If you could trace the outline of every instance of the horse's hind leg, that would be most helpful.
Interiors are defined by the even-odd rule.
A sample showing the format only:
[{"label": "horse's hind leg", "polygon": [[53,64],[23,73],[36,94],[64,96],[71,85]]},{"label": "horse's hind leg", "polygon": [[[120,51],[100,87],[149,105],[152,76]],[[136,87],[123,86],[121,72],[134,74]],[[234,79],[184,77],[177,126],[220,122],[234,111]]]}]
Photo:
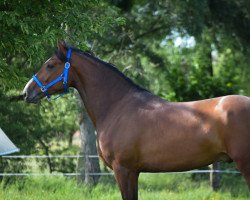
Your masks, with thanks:
[{"label": "horse's hind leg", "polygon": [[245,179],[250,190],[250,159],[246,160],[245,159],[243,160],[236,160],[236,163],[239,170],[241,172]]},{"label": "horse's hind leg", "polygon": [[236,148],[232,148],[231,155],[229,152],[229,154],[232,159],[236,164],[238,169],[244,177],[250,189],[250,157],[249,150],[250,144],[245,143],[242,141],[241,143],[237,143],[237,145],[233,146]]},{"label": "horse's hind leg", "polygon": [[[245,179],[250,189],[250,157],[249,150],[250,144],[247,140],[239,142],[239,139],[236,144],[235,142],[233,146],[232,144],[232,147],[231,154],[229,153],[230,156],[236,164],[239,171],[241,172]],[[236,138],[235,140],[237,140]]]},{"label": "horse's hind leg", "polygon": [[139,173],[133,171],[128,169],[121,166],[115,166],[117,167],[113,167],[113,168],[115,175],[116,181],[117,181],[122,195],[122,199],[125,200],[138,200],[138,181]]},{"label": "horse's hind leg", "polygon": [[227,148],[227,152],[231,159],[236,163],[239,170],[241,172],[245,179],[250,189],[250,125],[249,121],[250,115],[250,101],[247,107],[245,102],[241,103],[246,108],[242,108],[239,106],[238,110],[240,110],[237,115],[237,109],[234,111],[228,113],[228,120],[227,118],[228,123],[225,136],[225,141]]}]

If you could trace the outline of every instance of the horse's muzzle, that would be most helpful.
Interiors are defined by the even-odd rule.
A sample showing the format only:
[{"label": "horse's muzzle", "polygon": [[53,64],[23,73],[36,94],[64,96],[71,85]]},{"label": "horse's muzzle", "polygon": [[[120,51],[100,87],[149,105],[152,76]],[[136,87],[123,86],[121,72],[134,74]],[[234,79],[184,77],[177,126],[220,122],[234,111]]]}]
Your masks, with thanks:
[{"label": "horse's muzzle", "polygon": [[34,104],[38,103],[41,98],[41,94],[36,92],[35,90],[32,91],[24,90],[22,95],[23,95],[24,102],[25,101],[28,103],[34,103]]},{"label": "horse's muzzle", "polygon": [[29,103],[38,103],[39,101],[42,97],[41,91],[39,90],[37,91],[35,87],[37,85],[34,85],[33,79],[30,79],[30,80],[26,85],[23,90],[22,94],[24,101],[28,102]]}]

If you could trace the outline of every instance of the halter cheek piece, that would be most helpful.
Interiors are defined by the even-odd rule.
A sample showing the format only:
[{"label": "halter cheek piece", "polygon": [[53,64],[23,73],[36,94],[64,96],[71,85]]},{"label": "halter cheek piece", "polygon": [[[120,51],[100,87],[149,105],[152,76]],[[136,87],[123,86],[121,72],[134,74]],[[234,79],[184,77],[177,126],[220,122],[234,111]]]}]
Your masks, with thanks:
[{"label": "halter cheek piece", "polygon": [[48,84],[47,85],[43,85],[38,79],[36,75],[33,75],[33,79],[37,84],[40,88],[42,92],[44,92],[47,98],[49,99],[52,96],[48,93],[48,89],[54,85],[62,80],[63,82],[64,90],[65,91],[56,97],[51,100],[56,100],[58,98],[62,96],[68,92],[68,73],[70,66],[70,61],[71,53],[72,49],[70,48],[69,47],[67,54],[67,58],[66,62],[64,66],[64,70],[62,74],[58,77]]}]

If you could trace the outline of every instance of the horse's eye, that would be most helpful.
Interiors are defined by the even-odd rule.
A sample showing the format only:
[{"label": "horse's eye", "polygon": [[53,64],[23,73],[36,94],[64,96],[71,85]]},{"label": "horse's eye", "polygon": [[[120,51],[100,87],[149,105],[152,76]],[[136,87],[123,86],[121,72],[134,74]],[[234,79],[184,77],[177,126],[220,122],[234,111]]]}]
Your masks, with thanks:
[{"label": "horse's eye", "polygon": [[54,68],[54,66],[49,64],[46,66],[50,69]]}]

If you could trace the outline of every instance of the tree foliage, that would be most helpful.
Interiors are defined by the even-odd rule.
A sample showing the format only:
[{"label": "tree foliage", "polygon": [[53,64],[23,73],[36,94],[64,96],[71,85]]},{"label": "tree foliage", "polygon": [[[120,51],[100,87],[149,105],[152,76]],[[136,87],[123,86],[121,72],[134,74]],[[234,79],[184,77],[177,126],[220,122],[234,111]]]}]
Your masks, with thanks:
[{"label": "tree foliage", "polygon": [[59,1],[51,1],[47,0],[43,1],[32,1],[28,0],[20,1],[13,0],[11,1],[3,0],[0,6],[0,28],[1,32],[0,51],[3,56],[0,61],[1,69],[0,77],[1,87],[6,87],[10,88],[19,86],[20,89],[27,80],[27,79],[22,80],[23,76],[27,76],[32,71],[39,68],[48,56],[52,53],[51,48],[53,48],[58,40],[67,39],[71,42],[85,48],[89,45],[87,41],[93,39],[97,35],[101,36],[107,29],[117,24],[122,23],[122,19],[117,15],[116,10],[109,7],[107,5],[104,1],[98,0],[89,1],[73,0],[67,0],[62,3]]},{"label": "tree foliage", "polygon": [[[96,50],[105,55],[113,62],[117,63],[129,76],[133,77],[138,82],[157,93],[166,97],[170,96],[170,100],[188,100],[206,98],[228,94],[237,93],[249,93],[249,53],[249,43],[250,33],[248,32],[250,23],[249,12],[249,1],[219,1],[207,0],[175,1],[169,0],[167,1],[133,1],[133,5],[129,10],[120,6],[126,1],[110,1],[115,5],[121,8],[123,12],[121,13],[127,20],[125,25],[117,29],[111,34],[104,39],[104,43],[97,47]],[[193,45],[176,45],[176,40],[180,40],[185,43],[193,37]],[[152,87],[152,81],[156,83],[156,86]],[[164,84],[165,89],[161,88]],[[240,18],[241,22],[237,23]],[[118,32],[122,33],[117,36]]]},{"label": "tree foliage", "polygon": [[[123,23],[123,19],[118,16],[116,8],[107,5],[106,1],[98,0],[91,1],[69,0],[63,2],[57,1],[32,1],[28,0],[20,1],[15,0],[11,1],[3,0],[0,4],[0,28],[1,32],[0,49],[0,123],[1,127],[21,150],[21,154],[58,154],[69,153],[68,145],[58,148],[54,148],[54,146],[67,143],[72,135],[77,129],[77,107],[75,103],[75,97],[73,94],[59,100],[55,103],[41,102],[38,106],[30,105],[19,102],[10,102],[9,96],[20,94],[22,89],[30,78],[52,54],[54,47],[59,40],[66,40],[71,43],[76,44],[83,49],[91,48],[89,41],[97,36],[101,37],[109,28]],[[67,170],[64,160],[61,165],[57,160],[48,160],[50,171],[56,170],[58,171]],[[10,168],[22,167],[15,164],[7,166]],[[70,162],[68,171],[72,166]],[[60,169],[60,165],[64,167],[64,169]]]}]

